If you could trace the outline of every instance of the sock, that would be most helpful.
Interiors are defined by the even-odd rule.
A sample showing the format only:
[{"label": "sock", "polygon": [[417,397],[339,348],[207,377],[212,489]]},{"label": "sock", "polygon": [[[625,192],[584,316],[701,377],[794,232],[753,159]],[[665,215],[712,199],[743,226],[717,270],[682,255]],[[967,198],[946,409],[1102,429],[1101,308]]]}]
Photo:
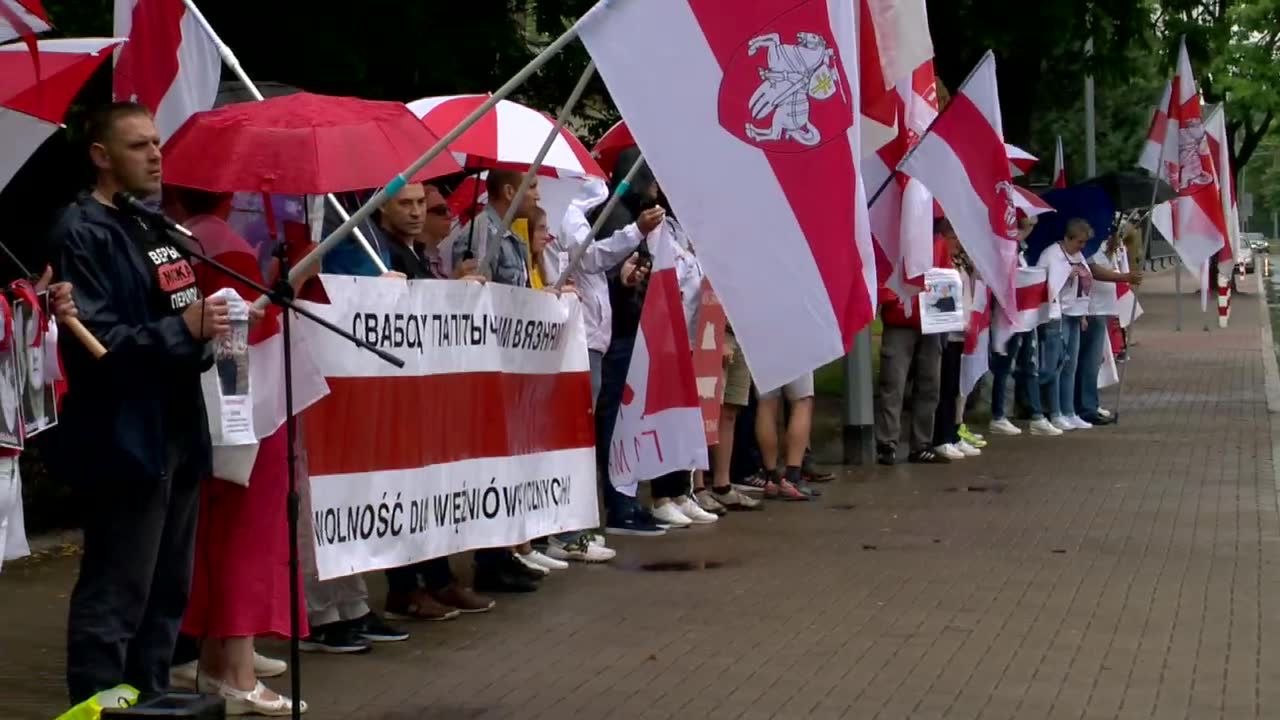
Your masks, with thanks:
[{"label": "sock", "polygon": [[786,466],[785,479],[789,482],[794,485],[798,484],[801,480],[801,470],[799,466]]},{"label": "sock", "polygon": [[776,482],[782,478],[776,467],[774,468],[765,468],[764,473],[767,480],[772,482]]},{"label": "sock", "polygon": [[732,489],[731,485],[722,487],[718,487],[714,486],[711,488],[714,494],[719,495],[726,495],[730,493]]}]

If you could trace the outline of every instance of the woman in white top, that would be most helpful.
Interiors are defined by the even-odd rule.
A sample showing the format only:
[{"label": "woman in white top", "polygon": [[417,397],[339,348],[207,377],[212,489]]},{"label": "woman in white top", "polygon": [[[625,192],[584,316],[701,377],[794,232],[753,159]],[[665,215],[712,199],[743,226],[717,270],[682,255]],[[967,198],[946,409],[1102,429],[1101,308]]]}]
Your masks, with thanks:
[{"label": "woman in white top", "polygon": [[1050,300],[1050,321],[1041,326],[1041,383],[1045,391],[1046,409],[1054,426],[1063,431],[1091,428],[1091,424],[1078,417],[1075,408],[1075,381],[1080,345],[1081,330],[1087,322],[1093,278],[1082,251],[1094,232],[1085,220],[1077,218],[1068,222],[1064,238],[1043,251],[1036,265],[1047,268]]},{"label": "woman in white top", "polygon": [[1124,247],[1118,234],[1113,237],[1089,259],[1089,268],[1095,282],[1090,298],[1089,316],[1082,328],[1078,368],[1075,383],[1075,413],[1092,425],[1107,425],[1114,421],[1100,406],[1098,383],[1099,373],[1107,346],[1108,320],[1118,314],[1118,290],[1115,283],[1124,282],[1136,286],[1141,284],[1141,273],[1128,271],[1127,260],[1121,257]]}]

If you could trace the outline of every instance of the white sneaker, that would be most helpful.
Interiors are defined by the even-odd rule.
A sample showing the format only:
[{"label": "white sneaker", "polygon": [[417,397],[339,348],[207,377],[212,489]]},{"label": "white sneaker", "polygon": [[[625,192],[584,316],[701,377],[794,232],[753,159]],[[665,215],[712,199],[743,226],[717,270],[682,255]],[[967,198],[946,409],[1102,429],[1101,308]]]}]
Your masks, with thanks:
[{"label": "white sneaker", "polygon": [[1065,432],[1077,429],[1074,423],[1064,416],[1056,416],[1050,421],[1053,426],[1058,429]]},{"label": "white sneaker", "polygon": [[550,571],[568,569],[569,564],[559,559],[556,559],[542,553],[535,548],[529,554],[524,556],[525,559]]},{"label": "white sneaker", "polygon": [[955,448],[966,457],[976,457],[982,454],[980,449],[974,447],[965,440],[962,440],[954,445]]},{"label": "white sneaker", "polygon": [[673,502],[667,502],[660,505],[655,505],[651,512],[658,524],[667,526],[673,528],[686,528],[693,524],[692,520],[681,512]]},{"label": "white sneaker", "polygon": [[939,455],[947,458],[951,460],[961,460],[967,456],[954,445],[950,444],[944,444],[935,447],[934,452]]},{"label": "white sneaker", "polygon": [[1090,429],[1094,427],[1092,424],[1084,420],[1077,415],[1073,415],[1065,419],[1072,424],[1075,429]]},{"label": "white sneaker", "polygon": [[571,543],[565,543],[554,537],[549,538],[549,545],[547,554],[558,560],[591,563],[601,563],[611,561],[616,555],[616,551],[604,546],[602,542],[598,544],[591,541],[596,536],[586,535]]},{"label": "white sneaker", "polygon": [[537,572],[543,576],[549,575],[551,571],[550,569],[537,564],[527,556],[516,552],[512,553],[519,562],[526,567]]},{"label": "white sneaker", "polygon": [[675,500],[674,504],[679,510],[684,515],[694,524],[710,524],[715,523],[719,519],[717,515],[702,509],[695,500],[688,496],[683,496]]},{"label": "white sneaker", "polygon": [[1006,418],[1000,418],[992,421],[989,425],[989,432],[996,435],[1011,436],[1019,436],[1023,431]]},{"label": "white sneaker", "polygon": [[1058,436],[1063,434],[1063,431],[1057,427],[1045,418],[1040,418],[1031,422],[1029,426],[1030,434],[1034,436]]}]

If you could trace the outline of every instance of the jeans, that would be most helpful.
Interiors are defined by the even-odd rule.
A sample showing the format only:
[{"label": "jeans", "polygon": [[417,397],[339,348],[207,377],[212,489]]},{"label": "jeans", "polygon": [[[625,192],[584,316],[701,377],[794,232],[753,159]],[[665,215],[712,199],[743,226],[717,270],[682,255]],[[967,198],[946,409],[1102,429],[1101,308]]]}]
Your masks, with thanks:
[{"label": "jeans", "polygon": [[993,420],[1007,419],[1007,387],[1009,376],[1014,375],[1017,395],[1027,404],[1032,420],[1044,419],[1041,407],[1038,371],[1036,334],[1035,330],[1015,334],[1007,341],[1006,354],[992,354],[990,361],[993,378],[991,410]]},{"label": "jeans", "polygon": [[1107,324],[1108,316],[1088,316],[1088,326],[1081,331],[1080,338],[1078,369],[1075,380],[1074,406],[1077,414],[1086,420],[1096,419],[1098,415],[1099,401],[1098,377],[1103,360],[1108,330]]},{"label": "jeans", "polygon": [[1075,415],[1075,380],[1080,348],[1081,316],[1063,316],[1060,321],[1052,321],[1042,326],[1041,379],[1050,417]]},{"label": "jeans", "polygon": [[169,671],[187,602],[192,575],[200,477],[180,464],[164,478],[100,477],[90,486],[76,489],[87,510],[80,574],[71,595],[67,639],[67,683],[72,703],[80,702],[97,693],[125,682],[145,693],[162,692],[169,687]]},{"label": "jeans", "polygon": [[608,467],[610,445],[620,406],[635,342],[635,336],[621,337],[615,335],[601,361],[601,388],[596,400],[596,450],[599,482],[608,520],[613,521],[622,519],[639,505],[636,500],[618,492],[609,478]]}]

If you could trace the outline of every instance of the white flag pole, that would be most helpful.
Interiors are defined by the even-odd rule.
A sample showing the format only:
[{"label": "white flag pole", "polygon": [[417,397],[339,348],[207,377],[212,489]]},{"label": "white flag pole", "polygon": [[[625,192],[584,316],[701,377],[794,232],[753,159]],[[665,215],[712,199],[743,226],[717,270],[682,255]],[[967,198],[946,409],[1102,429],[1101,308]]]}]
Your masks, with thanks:
[{"label": "white flag pole", "polygon": [[309,271],[330,248],[346,236],[359,223],[363,221],[376,209],[408,183],[408,179],[441,153],[453,142],[480,119],[499,102],[521,85],[552,58],[578,37],[579,28],[592,17],[601,5],[597,5],[537,55],[520,71],[502,86],[404,171],[391,179],[339,227],[322,240],[312,251],[294,266],[289,278],[291,282]]},{"label": "white flag pole", "polygon": [[[193,0],[184,0],[184,4],[188,12],[194,17],[218,50],[223,62],[236,76],[256,101],[261,101],[265,98],[243,69],[234,53],[223,41],[197,7]],[[354,228],[353,233],[357,241],[365,251],[381,273],[385,273],[389,271],[379,255],[358,228]],[[349,219],[349,216],[333,194],[326,194],[326,200],[344,222]]]},{"label": "white flag pole", "polygon": [[[554,126],[545,139],[533,162],[523,176],[522,181],[502,219],[501,226],[497,234],[498,239],[504,237],[514,221],[523,197],[533,183],[538,171],[577,103],[595,73],[595,62],[590,60],[568,99],[561,109],[555,120]],[[478,267],[481,273],[488,275],[490,264],[497,252],[499,243],[486,243],[483,263]]]}]

